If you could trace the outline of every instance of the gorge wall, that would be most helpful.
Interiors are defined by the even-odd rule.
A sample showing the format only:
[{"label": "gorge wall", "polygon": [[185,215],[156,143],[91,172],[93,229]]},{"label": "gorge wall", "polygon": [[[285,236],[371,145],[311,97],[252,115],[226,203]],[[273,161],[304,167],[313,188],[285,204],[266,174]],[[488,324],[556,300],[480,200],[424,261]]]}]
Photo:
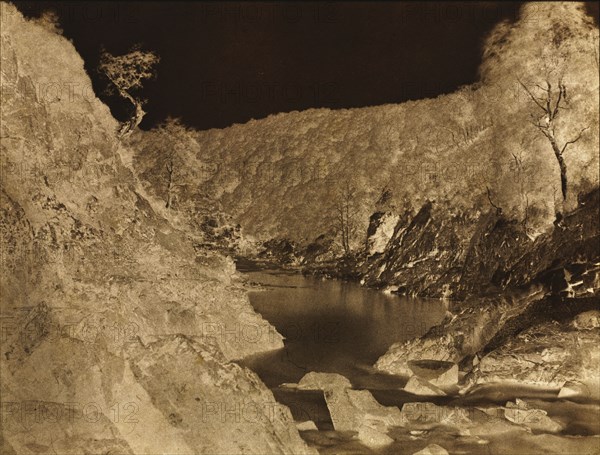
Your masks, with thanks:
[{"label": "gorge wall", "polygon": [[[371,213],[380,210],[401,214],[407,209],[417,212],[429,201],[450,217],[466,213],[468,219],[499,206],[507,218],[527,221],[529,234],[536,236],[551,226],[556,212],[575,209],[578,193],[586,193],[598,185],[598,29],[580,3],[526,3],[517,22],[499,24],[484,43],[479,82],[442,96],[399,104],[340,110],[318,109],[280,114],[219,130],[189,132],[178,180],[180,205],[189,202],[191,187],[201,189],[241,226],[246,235],[265,241],[278,236],[306,246],[322,234],[333,239],[339,252],[339,208],[348,205],[352,249],[362,248]],[[523,86],[542,98],[547,81],[555,98],[560,81],[567,89],[555,126],[560,146],[573,139],[585,128],[578,141],[565,150],[569,190],[566,203],[562,203],[560,171],[550,143],[530,121],[541,113]],[[149,163],[146,158],[164,153],[159,130],[139,133],[133,144],[150,190],[164,200],[165,184],[164,164],[158,158]]]},{"label": "gorge wall", "polygon": [[[165,156],[177,158],[174,211],[206,234],[223,222],[230,246],[245,238],[237,254],[258,255],[278,263],[302,265],[306,272],[361,281],[367,285],[413,295],[458,298],[527,281],[527,276],[507,278],[513,266],[525,271],[519,260],[553,233],[561,218],[583,206],[599,183],[599,124],[598,28],[581,3],[538,2],[524,5],[517,21],[498,24],[483,45],[479,82],[443,96],[400,104],[341,110],[316,109],[279,114],[221,130],[195,131],[181,125],[137,132],[131,139],[134,165],[150,195],[163,202],[167,199]],[[567,192],[563,199],[560,167],[547,134],[550,130],[566,164]],[[209,201],[215,209],[207,222],[200,208]],[[598,231],[587,231],[582,234],[592,243]],[[216,220],[215,212],[228,215]],[[349,243],[344,249],[344,233]]]},{"label": "gorge wall", "polygon": [[72,44],[55,31],[27,19],[11,4],[1,3],[1,184],[0,193],[2,350],[1,354],[2,454],[48,453],[75,454],[88,453],[313,453],[300,438],[288,408],[279,405],[254,373],[231,362],[246,355],[282,347],[282,338],[250,305],[230,259],[194,249],[191,237],[159,212],[129,168],[131,152],[116,138],[117,124],[106,106],[96,98],[82,61]]}]

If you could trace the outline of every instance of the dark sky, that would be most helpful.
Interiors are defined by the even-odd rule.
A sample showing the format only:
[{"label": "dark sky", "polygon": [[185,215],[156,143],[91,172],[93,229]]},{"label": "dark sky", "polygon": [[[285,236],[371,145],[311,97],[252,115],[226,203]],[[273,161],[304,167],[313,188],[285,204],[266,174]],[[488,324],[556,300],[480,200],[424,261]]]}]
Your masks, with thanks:
[{"label": "dark sky", "polygon": [[[201,129],[223,127],[276,113],[317,107],[346,108],[401,102],[450,92],[459,86],[476,80],[482,39],[497,22],[505,18],[513,20],[521,2],[166,2],[15,2],[21,11],[35,17],[45,10],[53,10],[58,14],[65,36],[71,39],[86,63],[98,94],[107,84],[96,71],[102,45],[113,54],[126,53],[132,45],[139,43],[145,49],[156,51],[161,57],[156,80],[147,82],[141,94],[148,102],[142,128],[148,129],[169,115],[182,118],[186,124]],[[129,106],[116,98],[101,95],[117,118],[125,119]],[[595,2],[594,16],[599,13]]]}]

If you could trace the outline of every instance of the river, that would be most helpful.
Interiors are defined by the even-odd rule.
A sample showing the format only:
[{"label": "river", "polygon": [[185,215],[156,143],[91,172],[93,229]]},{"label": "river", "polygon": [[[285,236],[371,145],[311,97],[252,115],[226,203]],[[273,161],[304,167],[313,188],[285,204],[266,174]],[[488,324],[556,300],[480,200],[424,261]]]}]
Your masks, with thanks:
[{"label": "river", "polygon": [[[392,344],[420,336],[444,319],[447,307],[440,300],[406,298],[364,288],[357,284],[302,276],[295,272],[280,270],[261,270],[242,262],[237,267],[251,283],[261,289],[249,293],[251,305],[285,337],[284,348],[244,359],[241,364],[253,370],[272,391],[277,401],[288,406],[297,422],[312,420],[320,431],[305,431],[300,434],[322,453],[413,453],[423,446],[423,436],[415,437],[407,431],[394,434],[394,438],[400,442],[378,451],[365,448],[350,436],[334,431],[326,404],[321,392],[292,390],[285,383],[296,383],[309,371],[338,373],[349,379],[355,389],[368,389],[382,405],[399,407],[408,402],[424,401],[461,406],[496,406],[519,397],[533,400],[552,415],[568,422],[566,436],[553,443],[557,449],[572,442],[568,439],[575,435],[598,435],[599,403],[575,403],[556,400],[556,392],[495,387],[469,397],[418,397],[401,390],[407,379],[380,373],[371,367]],[[479,440],[466,441],[442,430],[435,430],[425,438],[442,444],[445,448],[463,453],[483,453]],[[535,435],[517,433],[513,444],[509,444],[501,437],[487,442],[485,453],[519,453]],[[594,437],[592,443],[600,443],[600,439]]]}]

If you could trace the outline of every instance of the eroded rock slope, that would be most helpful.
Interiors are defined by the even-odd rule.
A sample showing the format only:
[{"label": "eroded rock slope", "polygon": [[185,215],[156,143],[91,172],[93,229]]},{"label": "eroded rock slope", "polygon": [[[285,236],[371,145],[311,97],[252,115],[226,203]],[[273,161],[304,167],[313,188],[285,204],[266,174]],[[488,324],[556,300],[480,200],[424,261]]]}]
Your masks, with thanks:
[{"label": "eroded rock slope", "polygon": [[1,309],[2,318],[1,389],[3,411],[2,454],[51,453],[71,454],[91,453],[311,453],[298,434],[288,409],[279,405],[254,373],[230,361],[242,356],[282,346],[281,336],[252,309],[243,290],[236,282],[233,263],[220,256],[195,252],[189,237],[157,212],[122,159],[129,154],[116,137],[117,123],[94,94],[81,58],[68,40],[24,18],[12,5],[2,3],[1,66],[2,88],[0,225],[2,242]]}]

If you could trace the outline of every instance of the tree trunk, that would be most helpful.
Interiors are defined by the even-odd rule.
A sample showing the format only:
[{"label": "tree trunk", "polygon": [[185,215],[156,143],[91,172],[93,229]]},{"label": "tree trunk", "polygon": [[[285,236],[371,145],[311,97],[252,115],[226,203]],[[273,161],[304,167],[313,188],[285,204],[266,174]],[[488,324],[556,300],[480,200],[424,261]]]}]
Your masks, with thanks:
[{"label": "tree trunk", "polygon": [[173,177],[173,164],[172,162],[169,164],[167,164],[168,177],[167,188],[167,194],[166,209],[170,209],[172,205],[172,199]]},{"label": "tree trunk", "polygon": [[349,204],[348,200],[346,200],[345,207],[346,222],[345,237],[345,243],[346,247],[345,249],[346,254],[348,254],[350,250],[349,240],[350,234],[350,228],[349,224],[350,220],[349,211]]},{"label": "tree trunk", "polygon": [[120,94],[131,102],[135,108],[135,112],[131,118],[127,121],[123,123],[119,131],[119,136],[125,136],[131,133],[141,122],[145,114],[145,112],[142,108],[141,102],[132,97],[127,91],[120,90]]},{"label": "tree trunk", "polygon": [[567,197],[567,168],[566,164],[562,155],[556,155],[560,167],[561,177],[561,188],[563,199],[563,201],[566,201]]},{"label": "tree trunk", "polygon": [[565,162],[561,151],[557,144],[555,139],[551,135],[549,137],[554,153],[559,165],[561,178],[561,190],[564,202],[567,198],[567,166]]}]

